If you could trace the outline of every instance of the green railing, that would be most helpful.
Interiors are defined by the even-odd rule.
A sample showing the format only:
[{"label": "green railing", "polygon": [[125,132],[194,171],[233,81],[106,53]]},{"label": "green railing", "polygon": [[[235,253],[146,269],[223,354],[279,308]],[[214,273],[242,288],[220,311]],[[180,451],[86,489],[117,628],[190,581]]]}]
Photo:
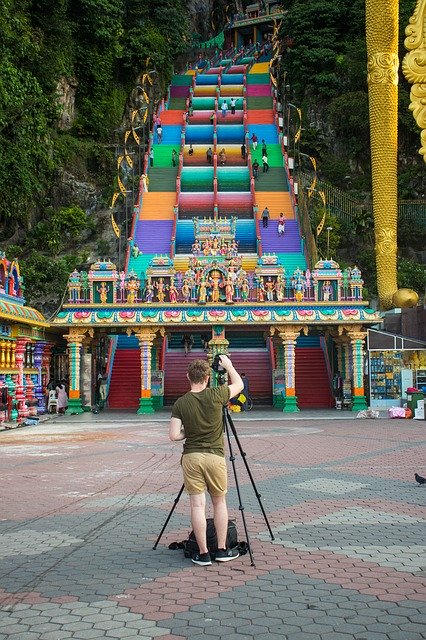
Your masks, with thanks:
[{"label": "green railing", "polygon": [[213,38],[207,41],[202,42],[196,45],[198,49],[208,49],[217,47],[222,48],[223,46],[225,37],[224,36],[224,32],[222,32]]},{"label": "green railing", "polygon": [[[359,201],[341,190],[322,180],[317,180],[315,190],[324,192],[329,213],[344,222],[351,223],[360,213],[373,215],[372,203]],[[398,200],[398,215],[400,219],[410,219],[415,221],[420,225],[426,227],[426,201],[422,200]],[[311,186],[313,179],[313,175],[300,172],[300,194]]]}]

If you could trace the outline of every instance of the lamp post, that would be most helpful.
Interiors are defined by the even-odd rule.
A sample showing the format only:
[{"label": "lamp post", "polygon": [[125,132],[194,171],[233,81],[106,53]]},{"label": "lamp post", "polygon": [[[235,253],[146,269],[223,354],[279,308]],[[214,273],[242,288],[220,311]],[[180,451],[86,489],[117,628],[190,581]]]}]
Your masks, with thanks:
[{"label": "lamp post", "polygon": [[327,232],[327,260],[329,257],[329,248],[330,236],[330,232],[332,229],[331,225],[326,228]]}]

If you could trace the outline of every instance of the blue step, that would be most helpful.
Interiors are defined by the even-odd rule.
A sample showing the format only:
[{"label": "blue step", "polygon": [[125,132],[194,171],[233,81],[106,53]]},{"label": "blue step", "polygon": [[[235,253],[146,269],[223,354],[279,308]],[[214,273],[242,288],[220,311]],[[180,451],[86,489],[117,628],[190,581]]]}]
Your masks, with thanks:
[{"label": "blue step", "polygon": [[300,336],[297,338],[296,345],[299,348],[309,348],[320,347],[320,336],[310,335],[306,336]]},{"label": "blue step", "polygon": [[119,335],[118,337],[117,344],[117,349],[139,349],[139,344],[138,339],[134,336]]},{"label": "blue step", "polygon": [[263,139],[266,144],[276,144],[279,142],[277,130],[275,124],[270,124],[262,125],[256,124],[251,124],[248,128],[250,138],[254,132],[257,136],[260,144]]},{"label": "blue step", "polygon": [[[243,219],[237,221],[236,239],[239,243],[239,249],[241,253],[252,253],[256,251],[256,230],[254,220]],[[192,244],[194,243],[194,224],[192,220],[178,220],[176,230],[176,253],[190,253]]]}]

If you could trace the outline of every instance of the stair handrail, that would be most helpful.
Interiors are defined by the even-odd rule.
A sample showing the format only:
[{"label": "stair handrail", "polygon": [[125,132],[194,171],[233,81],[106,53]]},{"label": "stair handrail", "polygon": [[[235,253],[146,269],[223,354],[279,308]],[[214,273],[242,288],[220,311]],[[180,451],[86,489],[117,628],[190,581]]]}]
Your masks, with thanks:
[{"label": "stair handrail", "polygon": [[163,337],[162,342],[160,354],[159,365],[160,370],[164,371],[165,363],[165,359],[168,343],[168,338],[166,333]]},{"label": "stair handrail", "polygon": [[[372,203],[359,200],[328,182],[321,179],[317,179],[317,188],[325,193],[327,205],[328,208],[336,217],[349,223],[353,223],[354,218],[362,211],[365,211],[372,216]],[[416,219],[420,224],[426,225],[426,209],[424,200],[397,200],[398,216]],[[312,182],[312,176],[305,172],[300,172],[304,186],[309,186]],[[411,216],[409,210],[409,209],[411,209]]]},{"label": "stair handrail", "polygon": [[323,352],[326,365],[327,373],[331,392],[333,396],[333,374],[332,367],[329,350],[327,342],[324,336],[320,336],[320,344]]},{"label": "stair handrail", "polygon": [[117,348],[118,340],[118,336],[116,335],[114,336],[110,336],[110,340],[108,350],[106,369],[106,374],[107,380],[106,378],[107,401],[108,401],[110,385],[115,354]]},{"label": "stair handrail", "polygon": [[267,346],[270,357],[271,367],[271,371],[273,371],[276,367],[276,361],[274,347],[273,343],[273,339],[271,336],[267,336]]}]

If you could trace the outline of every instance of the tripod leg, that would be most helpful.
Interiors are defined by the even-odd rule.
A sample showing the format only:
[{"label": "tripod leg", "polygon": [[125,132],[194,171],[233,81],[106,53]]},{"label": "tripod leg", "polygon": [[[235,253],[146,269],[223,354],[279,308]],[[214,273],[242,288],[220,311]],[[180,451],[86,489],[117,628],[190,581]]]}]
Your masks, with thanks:
[{"label": "tripod leg", "polygon": [[172,515],[181,496],[184,489],[184,484],[183,484],[177,496],[174,501],[174,503],[170,512],[166,520],[156,541],[153,547],[153,550],[156,550],[158,544],[163,534]]},{"label": "tripod leg", "polygon": [[245,466],[261,510],[271,538],[271,541],[275,539],[272,531],[265,511],[263,505],[261,501],[261,495],[258,491],[253,477],[246,458],[246,454],[242,448],[238,435],[236,431],[235,426],[226,408],[225,409],[225,417],[230,426]]},{"label": "tripod leg", "polygon": [[251,566],[255,567],[254,559],[252,554],[248,531],[244,510],[244,506],[242,504],[240,489],[238,481],[235,463],[235,457],[233,454],[232,446],[225,410],[224,411],[224,422],[228,443],[230,456],[230,460],[232,464],[233,472],[235,481],[239,504],[239,509],[241,513],[243,524],[244,529],[247,540],[247,545],[250,557],[251,562]]}]

